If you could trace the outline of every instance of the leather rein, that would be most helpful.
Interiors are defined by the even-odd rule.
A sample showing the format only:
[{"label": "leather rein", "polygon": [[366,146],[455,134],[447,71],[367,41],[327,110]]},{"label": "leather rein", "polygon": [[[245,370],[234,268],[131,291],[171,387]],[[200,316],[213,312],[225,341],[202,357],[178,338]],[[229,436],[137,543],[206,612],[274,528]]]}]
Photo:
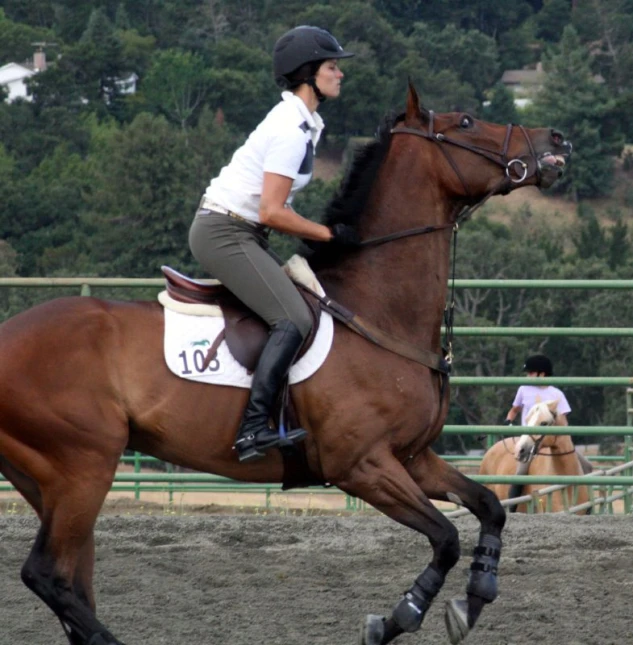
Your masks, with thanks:
[{"label": "leather rein", "polygon": [[[391,134],[405,134],[418,136],[439,144],[440,149],[460,181],[468,197],[472,198],[472,194],[461,172],[444,144],[456,146],[483,157],[504,168],[506,174],[497,185],[481,200],[474,204],[462,207],[448,224],[417,227],[361,241],[357,248],[372,247],[403,238],[431,233],[448,229],[453,230],[453,254],[451,286],[451,304],[445,308],[445,329],[444,356],[419,348],[404,340],[395,337],[363,319],[331,299],[321,296],[303,285],[298,285],[318,300],[322,309],[363,337],[380,346],[399,355],[424,365],[446,376],[450,374],[453,357],[452,347],[455,300],[455,270],[457,235],[459,225],[466,220],[493,195],[509,191],[510,184],[519,184],[538,172],[538,161],[534,147],[524,127],[520,125],[508,124],[502,150],[501,152],[470,145],[434,131],[434,112],[430,111],[428,131],[403,126],[391,128]],[[512,133],[515,127],[519,127],[526,140],[534,166],[533,172],[529,174],[529,165],[520,158],[509,159],[507,154]]]}]

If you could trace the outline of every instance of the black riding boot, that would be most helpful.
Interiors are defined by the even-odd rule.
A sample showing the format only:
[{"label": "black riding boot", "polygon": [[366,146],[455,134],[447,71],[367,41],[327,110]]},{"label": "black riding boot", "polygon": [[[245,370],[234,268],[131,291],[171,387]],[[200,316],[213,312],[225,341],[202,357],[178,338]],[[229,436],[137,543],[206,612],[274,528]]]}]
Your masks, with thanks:
[{"label": "black riding boot", "polygon": [[308,433],[300,428],[291,430],[282,438],[277,430],[271,429],[268,424],[272,409],[278,394],[303,341],[302,337],[295,325],[286,319],[271,327],[270,335],[259,359],[253,378],[250,396],[234,446],[241,462],[253,460],[263,457],[266,450],[284,445],[289,445],[302,441]]}]

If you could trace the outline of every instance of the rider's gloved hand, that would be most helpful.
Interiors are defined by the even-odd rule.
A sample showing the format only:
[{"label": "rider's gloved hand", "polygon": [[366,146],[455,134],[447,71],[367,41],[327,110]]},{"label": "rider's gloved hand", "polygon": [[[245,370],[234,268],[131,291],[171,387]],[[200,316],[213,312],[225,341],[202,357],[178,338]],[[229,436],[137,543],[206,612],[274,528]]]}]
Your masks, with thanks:
[{"label": "rider's gloved hand", "polygon": [[337,223],[330,228],[332,235],[330,242],[344,246],[358,246],[361,241],[358,232],[352,227],[341,223]]},{"label": "rider's gloved hand", "polygon": [[510,426],[514,426],[513,421],[509,420],[510,419],[505,419],[503,423],[503,425]]}]

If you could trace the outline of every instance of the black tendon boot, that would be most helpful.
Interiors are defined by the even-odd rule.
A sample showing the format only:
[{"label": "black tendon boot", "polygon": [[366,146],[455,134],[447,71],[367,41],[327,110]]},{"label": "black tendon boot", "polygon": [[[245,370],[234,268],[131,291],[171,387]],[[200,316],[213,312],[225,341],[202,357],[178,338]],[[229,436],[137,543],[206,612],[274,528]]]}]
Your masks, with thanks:
[{"label": "black tendon boot", "polygon": [[278,431],[270,428],[268,422],[277,396],[303,341],[302,337],[295,325],[288,320],[282,320],[271,328],[270,336],[259,359],[253,378],[249,401],[245,410],[234,447],[237,451],[241,462],[262,458],[268,449],[298,443],[306,437],[307,432],[300,428],[288,431],[283,438]]}]

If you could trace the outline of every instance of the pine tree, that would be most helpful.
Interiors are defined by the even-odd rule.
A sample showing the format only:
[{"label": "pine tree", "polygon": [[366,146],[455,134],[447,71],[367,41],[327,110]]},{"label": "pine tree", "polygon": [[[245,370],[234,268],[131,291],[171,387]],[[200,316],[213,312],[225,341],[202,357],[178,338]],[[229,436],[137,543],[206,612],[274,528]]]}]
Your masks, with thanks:
[{"label": "pine tree", "polygon": [[569,169],[558,184],[557,189],[566,193],[576,200],[608,194],[612,188],[614,169],[614,154],[618,154],[624,142],[615,120],[610,118],[616,103],[610,98],[604,85],[594,78],[591,68],[590,52],[581,44],[577,33],[572,26],[567,26],[558,47],[549,55],[545,55],[544,68],[547,74],[543,89],[537,96],[534,103],[534,111],[539,122],[551,124],[562,132],[574,144],[574,152]]}]

